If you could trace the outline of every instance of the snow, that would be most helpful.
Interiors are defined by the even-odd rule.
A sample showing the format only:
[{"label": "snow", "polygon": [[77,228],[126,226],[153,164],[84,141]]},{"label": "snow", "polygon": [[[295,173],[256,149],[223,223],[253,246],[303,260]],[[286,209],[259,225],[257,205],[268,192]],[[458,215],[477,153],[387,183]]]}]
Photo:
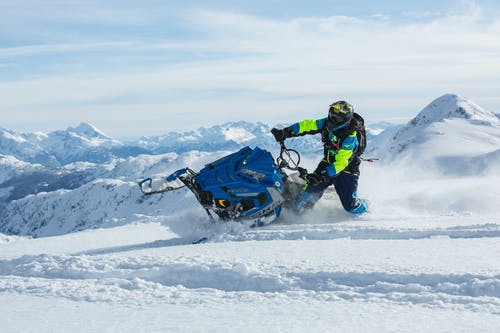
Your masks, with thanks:
[{"label": "snow", "polygon": [[[500,219],[498,211],[500,177],[435,179],[421,174],[417,184],[405,179],[407,174],[383,174],[387,169],[381,166],[364,165],[361,192],[371,199],[372,212],[357,218],[343,212],[333,193],[328,193],[308,216],[299,217],[284,213],[284,220],[266,227],[250,229],[237,223],[210,224],[200,207],[175,212],[157,211],[149,206],[141,211],[147,215],[134,214],[135,222],[102,229],[92,229],[56,236],[0,242],[0,317],[5,333],[22,330],[42,332],[67,331],[187,331],[191,332],[218,331],[329,331],[332,327],[341,332],[392,331],[421,331],[496,332],[500,323]],[[193,198],[184,196],[183,203],[162,202],[164,206],[195,205]],[[207,243],[192,245],[200,237],[208,237]],[[472,199],[492,201],[487,205],[477,205]],[[389,187],[386,182],[387,177],[395,182]],[[92,324],[81,326],[91,318]],[[483,191],[472,191],[475,186]]]},{"label": "snow", "polygon": [[[450,234],[450,238],[425,236],[419,239],[412,238],[419,233],[418,228],[395,239],[393,233],[380,226],[377,237],[373,239],[361,220],[340,223],[274,225],[262,229],[219,232],[218,237],[205,244],[189,245],[190,239],[180,240],[170,226],[173,221],[153,222],[1,244],[0,275],[1,312],[4,331],[9,332],[21,329],[41,331],[176,331],[231,331],[236,327],[244,331],[266,330],[307,331],[311,329],[357,332],[376,331],[473,331],[496,332],[500,318],[500,267],[496,264],[499,253],[497,219],[495,232],[489,235],[457,234],[455,229],[440,229],[440,236]],[[294,229],[302,238],[282,237]],[[92,326],[80,326],[92,317]],[[356,239],[356,233],[365,235],[364,239]],[[182,216],[177,222],[187,222]]]},{"label": "snow", "polygon": [[494,113],[483,109],[474,103],[456,95],[446,94],[435,100],[425,108],[413,119],[404,126],[391,127],[373,139],[372,146],[367,149],[367,154],[374,155],[393,165],[400,165],[399,169],[405,169],[411,165],[416,173],[440,171],[443,175],[477,175],[494,174],[500,164],[498,162],[498,150],[500,146],[500,122]]},{"label": "snow", "polygon": [[41,169],[43,167],[38,164],[28,163],[9,155],[4,155],[0,154],[0,184],[11,178],[15,175],[19,173],[19,170],[28,170],[33,171],[37,169]]},{"label": "snow", "polygon": [[[291,299],[284,302],[269,298],[260,299],[257,308],[251,301],[239,302],[229,300],[214,302],[208,305],[204,302],[171,305],[167,303],[151,305],[144,305],[141,311],[135,311],[131,306],[103,303],[84,303],[57,298],[53,300],[42,298],[21,296],[17,297],[6,296],[4,300],[16,308],[25,310],[9,311],[9,317],[4,320],[4,329],[8,331],[12,328],[31,328],[25,319],[29,316],[29,322],[36,322],[36,332],[48,332],[81,331],[84,322],[86,332],[245,332],[307,332],[314,331],[318,332],[333,330],[337,332],[391,332],[446,331],[452,328],[454,332],[473,332],[489,325],[490,329],[480,330],[484,332],[494,332],[495,315],[487,315],[461,311],[439,310],[411,305],[401,306],[386,304],[361,303],[354,306],[352,302],[338,301],[332,306],[320,300],[311,300],[306,304],[300,299]],[[44,308],[44,312],[27,311],[23,304],[29,304],[37,308]],[[415,325],[416,318],[425,322],[421,325]],[[453,329],[453,325],[461,328]],[[482,321],[484,325],[477,325]]]},{"label": "snow", "polygon": [[446,119],[459,118],[471,120],[479,123],[493,125],[499,125],[500,121],[494,113],[484,109],[473,102],[468,100],[461,96],[454,94],[446,94],[436,99],[423,109],[410,123],[414,126],[425,126],[434,122],[438,122]]},{"label": "snow", "polygon": [[239,144],[241,144],[245,142],[257,138],[253,134],[249,132],[242,128],[228,128],[223,131],[226,140],[231,140]]},{"label": "snow", "polygon": [[[253,228],[234,222],[209,223],[206,214],[189,191],[183,190],[143,198],[135,182],[142,176],[163,177],[186,165],[198,170],[205,164],[226,155],[232,150],[199,151],[193,150],[112,158],[103,163],[86,160],[65,165],[63,170],[91,174],[79,188],[37,193],[0,205],[0,318],[3,332],[148,332],[265,331],[307,332],[314,331],[363,332],[497,332],[500,325],[500,185],[500,126],[489,118],[490,113],[455,95],[443,95],[406,125],[390,127],[369,141],[373,149],[366,155],[382,157],[380,162],[362,164],[359,195],[370,200],[370,212],[360,216],[353,216],[343,211],[334,192],[329,190],[312,211],[300,217],[285,210],[281,219],[265,227]],[[247,133],[258,134],[240,122],[233,125],[235,129],[214,146],[228,148],[224,140],[246,139]],[[193,134],[194,141],[217,140],[225,127],[221,126]],[[2,157],[6,179],[13,168],[30,168],[25,160]],[[310,169],[318,162],[318,155],[304,155],[303,165]],[[206,242],[193,244],[205,236]]]},{"label": "snow", "polygon": [[96,138],[111,139],[105,135],[102,131],[96,128],[96,127],[89,123],[83,122],[84,123],[80,123],[76,128],[70,127],[69,126],[68,131],[73,132],[85,137],[92,137]]},{"label": "snow", "polygon": [[11,140],[16,142],[18,143],[22,143],[26,141],[24,138],[17,136],[16,136],[9,132],[5,131],[4,130],[3,135],[7,140]]}]

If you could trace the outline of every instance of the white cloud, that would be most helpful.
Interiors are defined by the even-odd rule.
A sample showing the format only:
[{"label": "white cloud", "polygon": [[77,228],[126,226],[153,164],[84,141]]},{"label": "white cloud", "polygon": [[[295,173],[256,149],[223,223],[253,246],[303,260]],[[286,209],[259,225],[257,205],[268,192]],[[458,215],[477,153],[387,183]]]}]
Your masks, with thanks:
[{"label": "white cloud", "polygon": [[129,48],[137,43],[129,42],[99,42],[97,43],[89,43],[47,44],[43,44],[24,46],[5,47],[0,49],[0,57],[11,57],[27,55],[37,55],[46,54],[65,53],[87,51],[115,50],[118,48],[122,49],[125,48]]},{"label": "white cloud", "polygon": [[[96,121],[92,117],[99,117],[110,127],[118,113],[125,119],[154,119],[159,129],[202,125],[242,119],[283,122],[323,116],[326,105],[338,98],[350,99],[369,120],[399,116],[411,116],[432,99],[444,93],[455,92],[500,109],[500,101],[496,96],[500,85],[500,28],[499,19],[485,19],[478,8],[467,14],[433,16],[427,20],[401,21],[377,17],[358,18],[339,16],[317,18],[313,17],[277,20],[233,13],[202,11],[192,13],[184,19],[197,37],[165,41],[118,43],[61,44],[20,48],[0,49],[0,55],[11,56],[26,53],[74,52],[90,48],[103,52],[117,46],[122,54],[103,55],[121,58],[139,50],[144,53],[155,52],[157,59],[150,67],[145,61],[140,69],[127,67],[105,71],[73,74],[27,81],[0,82],[0,109],[28,113],[32,110],[50,110],[68,119]],[[186,59],[168,60],[170,56],[186,54]],[[33,113],[34,118],[45,115]],[[138,127],[138,134],[146,134]],[[113,135],[113,130],[102,129]]]}]

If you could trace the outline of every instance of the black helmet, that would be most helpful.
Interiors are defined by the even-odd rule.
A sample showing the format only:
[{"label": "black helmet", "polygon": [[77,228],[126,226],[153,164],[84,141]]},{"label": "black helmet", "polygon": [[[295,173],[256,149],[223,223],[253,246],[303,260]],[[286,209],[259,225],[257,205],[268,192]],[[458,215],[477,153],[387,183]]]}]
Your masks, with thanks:
[{"label": "black helmet", "polygon": [[329,112],[328,116],[329,120],[338,125],[345,124],[349,122],[353,118],[354,109],[352,105],[344,101],[337,101],[329,106]]}]

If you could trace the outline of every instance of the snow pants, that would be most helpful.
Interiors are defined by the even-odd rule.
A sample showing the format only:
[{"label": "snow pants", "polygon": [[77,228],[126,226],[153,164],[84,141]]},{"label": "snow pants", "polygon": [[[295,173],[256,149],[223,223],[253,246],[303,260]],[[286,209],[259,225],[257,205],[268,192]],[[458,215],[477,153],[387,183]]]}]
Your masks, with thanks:
[{"label": "snow pants", "polygon": [[[354,172],[343,171],[334,177],[330,178],[329,181],[324,182],[317,185],[309,185],[306,191],[321,198],[324,192],[329,186],[333,185],[340,199],[342,205],[345,210],[350,212],[355,207],[357,195],[359,172],[359,167],[356,167]],[[325,161],[321,161],[314,172],[320,174],[329,164]]]}]

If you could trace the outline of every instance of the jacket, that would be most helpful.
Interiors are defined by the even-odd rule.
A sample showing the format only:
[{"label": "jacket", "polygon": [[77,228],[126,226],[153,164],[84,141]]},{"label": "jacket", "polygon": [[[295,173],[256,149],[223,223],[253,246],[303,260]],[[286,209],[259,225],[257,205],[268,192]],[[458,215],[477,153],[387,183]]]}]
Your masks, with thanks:
[{"label": "jacket", "polygon": [[344,171],[350,171],[359,165],[359,160],[356,153],[359,146],[356,130],[350,130],[349,125],[339,126],[332,128],[328,123],[328,117],[316,120],[303,120],[288,127],[290,136],[295,137],[305,135],[311,135],[321,133],[324,146],[324,162],[328,163],[326,170],[328,177],[334,177]]}]

